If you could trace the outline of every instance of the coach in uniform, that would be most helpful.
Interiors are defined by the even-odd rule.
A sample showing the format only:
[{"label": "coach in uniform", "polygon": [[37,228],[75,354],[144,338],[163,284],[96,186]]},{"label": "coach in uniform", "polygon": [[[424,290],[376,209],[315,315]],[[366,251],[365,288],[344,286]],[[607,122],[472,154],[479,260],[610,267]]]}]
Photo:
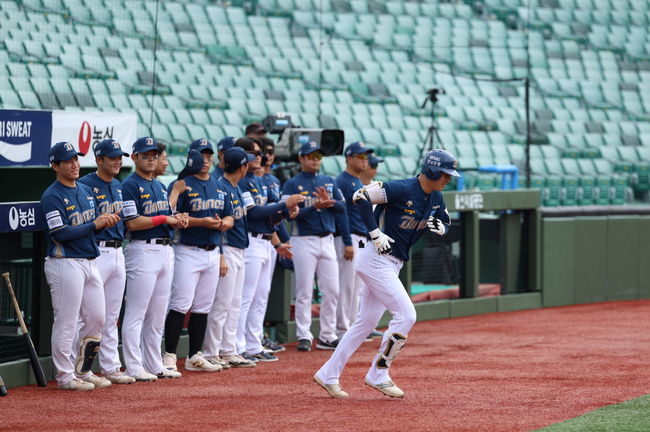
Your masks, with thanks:
[{"label": "coach in uniform", "polygon": [[[96,217],[95,203],[92,192],[88,187],[78,182],[80,166],[78,156],[84,156],[75,150],[71,143],[59,142],[49,150],[48,157],[52,168],[56,173],[56,180],[45,191],[41,200],[41,209],[47,236],[48,254],[45,260],[44,271],[50,288],[54,317],[52,332],[52,359],[57,372],[56,377],[59,389],[84,391],[112,385],[110,381],[90,373],[90,369],[101,340],[101,333],[105,319],[105,308],[103,284],[95,259],[100,255],[95,234],[96,231],[115,226],[119,220],[119,216],[113,213],[106,213]],[[80,315],[82,321],[80,350],[75,366],[72,359],[74,337]]]},{"label": "coach in uniform", "polygon": [[[409,332],[416,320],[416,312],[409,295],[399,279],[399,272],[404,262],[408,260],[410,247],[419,239],[425,228],[440,236],[445,234],[451,221],[442,197],[442,191],[452,176],[461,176],[456,170],[458,162],[454,155],[444,150],[432,150],[425,155],[422,161],[420,175],[409,179],[373,183],[357,191],[353,199],[368,230],[373,246],[364,248],[356,268],[365,284],[362,290],[359,315],[330,358],[314,376],[314,380],[334,398],[346,398],[350,396],[340,387],[339,378],[348,360],[376,325],[387,309],[392,317],[378,353],[374,358],[365,378],[366,385],[388,396],[402,398],[405,394],[389,377],[389,367],[406,342]],[[372,204],[377,204],[373,217]]]},{"label": "coach in uniform", "polygon": [[[122,243],[124,239],[124,226],[121,219],[114,227],[102,229],[96,236],[100,253],[97,259],[97,266],[103,281],[105,301],[105,324],[102,330],[102,342],[99,354],[99,361],[100,369],[104,377],[115,384],[129,384],[135,382],[135,379],[121,372],[121,363],[118,350],[118,330],[117,325],[124,295],[126,279],[124,255],[122,249]],[[79,182],[89,187],[92,191],[96,206],[100,214],[119,214],[122,210],[123,201],[121,183],[115,178],[119,173],[123,163],[121,157],[130,155],[123,151],[119,143],[112,139],[105,139],[94,146],[94,153],[97,166],[97,171],[80,178]]]},{"label": "coach in uniform", "polygon": [[130,236],[130,241],[125,253],[127,280],[124,317],[122,327],[123,352],[126,366],[126,373],[139,381],[154,381],[158,378],[176,378],[181,376],[180,372],[168,370],[163,366],[161,352],[162,335],[171,286],[174,266],[174,254],[171,245],[171,228],[185,228],[187,220],[172,216],[165,186],[153,176],[158,159],[161,154],[152,137],[143,137],[134,142],[131,157],[135,164],[136,171],[123,182],[123,193],[124,205],[122,214]]},{"label": "coach in uniform", "polygon": [[300,206],[300,211],[295,220],[291,233],[294,258],[295,284],[295,314],[298,342],[297,349],[301,351],[310,351],[313,337],[310,330],[314,276],[317,275],[322,298],[320,310],[320,333],[316,347],[320,349],[334,349],[338,343],[336,331],[336,314],[338,291],[338,266],[333,235],[335,231],[335,212],[345,212],[345,205],[333,178],[318,173],[323,155],[317,142],[310,141],[301,145],[299,152],[299,160],[302,171],[286,182],[283,187],[283,200],[294,194],[301,194],[307,198]]}]

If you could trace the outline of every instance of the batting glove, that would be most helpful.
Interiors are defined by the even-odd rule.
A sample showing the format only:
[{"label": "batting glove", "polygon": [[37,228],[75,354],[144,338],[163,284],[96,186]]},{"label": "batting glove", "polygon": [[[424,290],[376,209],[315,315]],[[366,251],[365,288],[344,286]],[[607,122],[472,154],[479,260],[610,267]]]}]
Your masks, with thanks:
[{"label": "batting glove", "polygon": [[396,242],[392,238],[382,232],[378,229],[373,229],[375,230],[369,232],[372,241],[374,245],[378,250],[379,254],[388,254],[392,251],[391,243]]},{"label": "batting glove", "polygon": [[430,216],[428,220],[427,225],[430,231],[440,236],[442,236],[446,233],[446,229],[444,225],[440,219],[433,217],[435,216]]}]

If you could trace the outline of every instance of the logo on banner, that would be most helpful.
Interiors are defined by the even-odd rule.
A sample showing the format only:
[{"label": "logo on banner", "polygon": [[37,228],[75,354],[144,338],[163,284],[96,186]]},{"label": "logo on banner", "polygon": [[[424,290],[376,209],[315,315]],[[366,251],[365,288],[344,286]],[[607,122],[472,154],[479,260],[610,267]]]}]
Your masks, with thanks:
[{"label": "logo on banner", "polygon": [[17,163],[22,163],[31,159],[32,149],[32,141],[21,143],[16,143],[6,142],[5,139],[10,139],[31,138],[32,121],[26,121],[16,120],[14,121],[0,121],[0,155],[9,161]]},{"label": "logo on banner", "polygon": [[9,210],[9,225],[12,230],[16,230],[19,227],[24,228],[36,225],[35,214],[34,208],[31,208],[24,210],[14,207]]},{"label": "logo on banner", "polygon": [[112,139],[114,135],[114,126],[107,126],[104,128],[97,128],[97,126],[93,126],[87,121],[83,121],[79,130],[78,139],[79,151],[85,154],[87,154],[92,145],[92,147],[100,141],[104,139]]}]

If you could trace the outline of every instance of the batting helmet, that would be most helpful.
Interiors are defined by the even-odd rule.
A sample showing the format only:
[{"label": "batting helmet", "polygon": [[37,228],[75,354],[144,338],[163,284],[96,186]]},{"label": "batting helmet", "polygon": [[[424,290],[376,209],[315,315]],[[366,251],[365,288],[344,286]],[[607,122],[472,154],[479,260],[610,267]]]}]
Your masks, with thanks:
[{"label": "batting helmet", "polygon": [[453,176],[458,177],[462,176],[457,172],[458,164],[458,160],[453,154],[445,150],[440,149],[436,149],[428,152],[424,157],[422,161],[421,168],[422,173],[432,180],[439,180],[441,171]]}]

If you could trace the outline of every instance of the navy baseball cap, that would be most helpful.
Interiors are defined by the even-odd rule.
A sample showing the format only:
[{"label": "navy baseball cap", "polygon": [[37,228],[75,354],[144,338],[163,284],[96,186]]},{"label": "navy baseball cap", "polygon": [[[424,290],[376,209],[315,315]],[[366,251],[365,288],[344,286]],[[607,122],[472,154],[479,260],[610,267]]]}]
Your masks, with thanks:
[{"label": "navy baseball cap", "polygon": [[190,144],[188,152],[190,150],[195,150],[201,153],[204,151],[208,151],[211,153],[209,154],[214,154],[214,151],[212,143],[208,140],[204,138],[202,138],[194,141]]},{"label": "navy baseball cap", "polygon": [[375,168],[377,168],[378,164],[385,161],[380,157],[373,154],[370,154],[368,160],[369,166],[374,169]]},{"label": "navy baseball cap", "polygon": [[160,153],[161,151],[157,144],[152,137],[141,137],[133,143],[132,150],[133,154],[145,153],[149,151],[155,151]]},{"label": "navy baseball cap", "polygon": [[232,172],[237,169],[251,161],[255,160],[256,156],[252,154],[246,152],[243,148],[239,147],[232,147],[224,152],[224,170],[227,171]]},{"label": "navy baseball cap", "polygon": [[344,153],[345,156],[349,156],[361,154],[367,154],[372,153],[375,151],[367,146],[363,142],[357,141],[349,144],[345,150]]},{"label": "navy baseball cap", "polygon": [[178,176],[178,179],[183,179],[191,175],[198,174],[201,170],[204,164],[204,160],[202,154],[196,150],[193,149],[189,150],[185,166]]},{"label": "navy baseball cap", "polygon": [[228,136],[223,138],[217,143],[217,147],[218,151],[224,152],[229,149],[233,147],[234,147],[236,139],[232,136]]},{"label": "navy baseball cap", "polygon": [[59,142],[52,146],[48,152],[48,156],[50,163],[69,160],[77,156],[84,156],[84,153],[78,152],[71,143],[67,142]]},{"label": "navy baseball cap", "polygon": [[111,139],[105,139],[95,144],[94,149],[94,153],[96,157],[102,156],[113,157],[129,156],[129,154],[123,151],[118,141]]},{"label": "navy baseball cap", "polygon": [[299,151],[299,156],[303,156],[307,155],[316,151],[320,151],[321,150],[320,146],[317,142],[313,141],[308,141],[310,142],[304,143],[302,144]]}]

